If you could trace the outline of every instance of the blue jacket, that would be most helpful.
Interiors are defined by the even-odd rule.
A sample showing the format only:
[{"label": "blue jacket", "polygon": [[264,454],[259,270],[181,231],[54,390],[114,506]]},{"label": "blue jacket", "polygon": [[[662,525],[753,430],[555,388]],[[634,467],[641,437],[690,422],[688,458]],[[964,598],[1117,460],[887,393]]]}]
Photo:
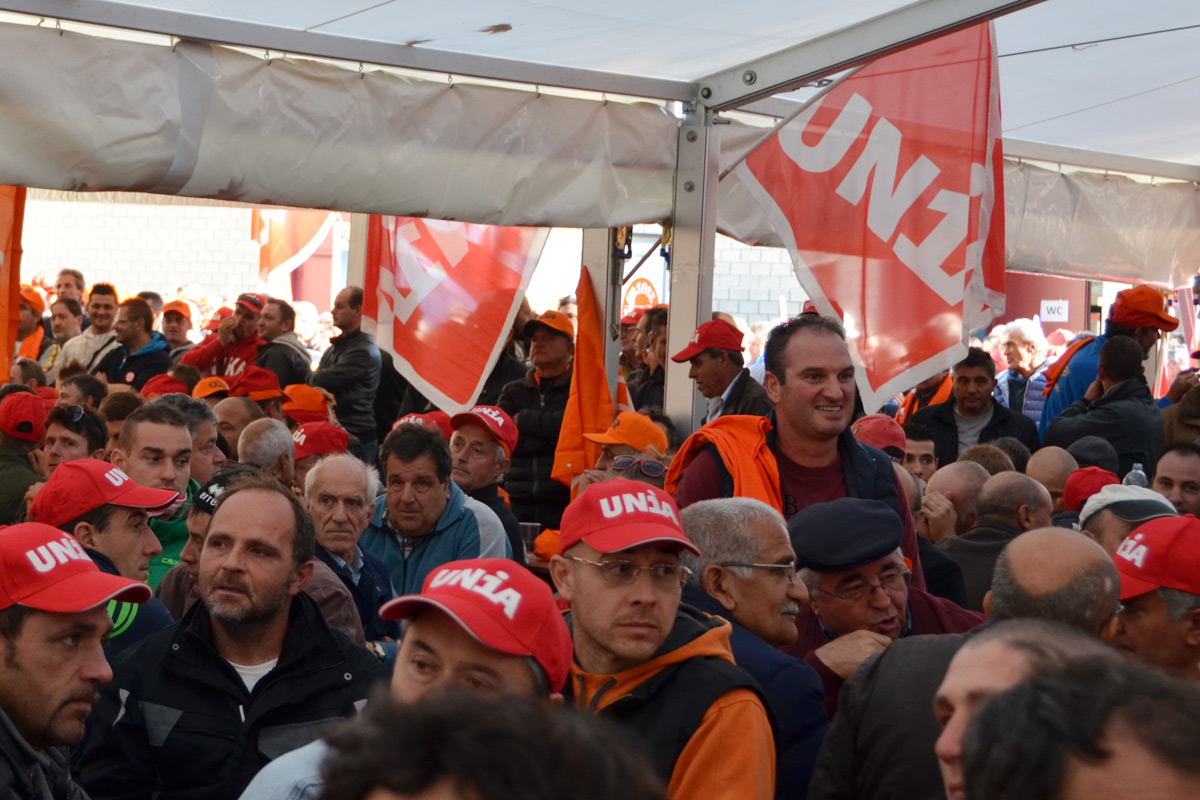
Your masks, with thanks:
[{"label": "blue jacket", "polygon": [[741,625],[713,598],[691,584],[683,588],[682,602],[706,613],[726,618],[732,629],[730,643],[736,663],[759,683],[776,722],[776,797],[805,798],[818,752],[829,725],[825,709],[823,685],[815,670],[807,664],[775,648]]},{"label": "blue jacket", "polygon": [[382,620],[378,613],[381,605],[396,596],[386,567],[377,557],[359,547],[355,548],[362,554],[363,560],[359,575],[359,582],[355,583],[350,569],[322,545],[315,548],[315,555],[329,567],[348,589],[355,603],[364,631],[365,638],[369,641],[378,641],[385,637],[400,639],[400,622]]},{"label": "blue jacket", "polygon": [[[1026,381],[1026,385],[1022,409],[1009,409],[1022,413],[1034,422],[1039,423],[1046,399],[1043,394],[1046,383],[1045,371],[1051,362],[1047,359]],[[1019,382],[1023,381],[1019,374],[1012,369],[1002,371],[997,379],[997,385],[993,393],[993,397],[1001,407],[1009,408],[1009,386],[1011,382]]]},{"label": "blue jacket", "polygon": [[129,384],[138,392],[150,378],[165,373],[173,364],[170,354],[170,346],[162,333],[152,332],[150,342],[131,354],[124,346],[119,346],[104,356],[94,370],[92,374],[104,374],[110,384]]},{"label": "blue jacket", "polygon": [[384,563],[397,595],[420,593],[425,577],[435,568],[449,561],[476,558],[512,558],[512,552],[505,530],[496,515],[483,504],[468,497],[451,481],[449,498],[445,509],[432,529],[419,537],[413,551],[405,556],[399,542],[399,533],[392,528],[388,515],[386,495],[378,499],[370,522],[358,545]]}]

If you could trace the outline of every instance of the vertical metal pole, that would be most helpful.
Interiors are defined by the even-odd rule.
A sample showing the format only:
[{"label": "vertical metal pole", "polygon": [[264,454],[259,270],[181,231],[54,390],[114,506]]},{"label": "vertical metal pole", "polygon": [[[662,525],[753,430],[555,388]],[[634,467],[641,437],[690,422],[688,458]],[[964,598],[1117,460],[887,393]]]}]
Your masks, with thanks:
[{"label": "vertical metal pole", "polygon": [[587,267],[599,308],[603,330],[605,374],[609,376],[609,390],[615,404],[620,349],[619,334],[613,337],[612,326],[620,320],[620,285],[625,261],[616,256],[613,229],[584,229],[582,240],[582,256],[581,263]]},{"label": "vertical metal pole", "polygon": [[[347,285],[363,287],[365,283],[365,269],[367,230],[370,215],[359,213],[351,213],[351,221],[347,271]],[[333,295],[343,287],[334,287]]]},{"label": "vertical metal pole", "polygon": [[670,355],[684,349],[697,325],[711,318],[713,270],[715,245],[719,150],[709,111],[702,106],[686,112],[678,134],[674,208],[673,246],[670,273],[670,316],[667,352],[665,400],[665,411],[683,431],[693,431],[703,423],[704,407],[688,375],[689,365],[670,362]]}]

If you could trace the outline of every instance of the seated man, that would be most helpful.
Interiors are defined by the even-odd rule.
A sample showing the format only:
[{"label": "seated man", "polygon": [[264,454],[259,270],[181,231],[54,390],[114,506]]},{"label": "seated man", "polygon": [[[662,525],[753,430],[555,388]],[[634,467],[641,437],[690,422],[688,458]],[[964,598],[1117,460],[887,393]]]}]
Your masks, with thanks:
[{"label": "seated man", "polygon": [[1111,556],[1115,556],[1117,551],[1128,536],[1143,523],[1157,518],[1177,516],[1175,509],[1163,496],[1148,488],[1116,484],[1104,487],[1084,503],[1079,516],[1079,523],[1081,531],[1102,546]]},{"label": "seated man", "polygon": [[761,685],[775,720],[777,763],[776,794],[780,797],[805,798],[817,752],[828,726],[821,680],[810,666],[776,649],[793,643],[798,636],[795,619],[801,605],[808,602],[808,593],[795,573],[795,557],[782,516],[769,506],[749,498],[730,498],[697,502],[681,512],[685,534],[704,552],[699,558],[686,550],[681,553],[681,563],[690,570],[681,601],[694,608],[729,620],[732,630],[730,641],[735,661]]},{"label": "seated man", "polygon": [[101,376],[111,385],[120,384],[130,386],[138,392],[150,378],[165,373],[172,363],[169,353],[169,344],[162,334],[154,330],[154,317],[152,309],[145,300],[135,297],[121,302],[114,326],[118,346],[101,360],[91,371],[97,376]]},{"label": "seated man", "polygon": [[788,521],[788,529],[797,558],[798,573],[810,592],[810,605],[800,610],[797,620],[799,639],[783,650],[806,661],[818,671],[824,683],[827,709],[832,718],[842,684],[866,658],[882,651],[900,637],[941,633],[961,633],[982,624],[983,617],[910,585],[909,570],[899,550],[902,529],[899,518],[887,505],[875,500],[844,498],[808,507]]},{"label": "seated man", "polygon": [[975,462],[964,461],[951,463],[939,469],[928,481],[921,511],[917,519],[917,529],[922,537],[937,545],[947,538],[966,533],[975,523],[975,501],[984,485],[991,477],[985,468]]},{"label": "seated man", "polygon": [[[148,578],[150,561],[162,551],[161,545],[148,524],[149,515],[164,512],[178,497],[177,492],[140,486],[117,468],[104,461],[86,458],[62,464],[38,491],[30,509],[29,519],[58,528],[74,537],[103,572],[143,583]],[[114,602],[107,607],[114,624],[105,648],[107,656],[113,659],[153,632],[173,624],[172,618],[160,602],[152,598],[144,603]]]},{"label": "seated man", "polygon": [[30,457],[45,432],[45,408],[39,397],[27,388],[13,388],[5,393],[0,401],[0,526],[16,523],[25,511],[25,496],[27,491],[43,478],[31,468]]},{"label": "seated man", "polygon": [[1200,515],[1200,446],[1193,442],[1184,442],[1166,447],[1159,456],[1153,475],[1152,488],[1171,502],[1179,514]]},{"label": "seated man", "polygon": [[92,375],[84,373],[79,373],[60,379],[58,404],[66,406],[75,405],[87,406],[93,409],[98,409],[108,392],[107,386],[104,382]]},{"label": "seated man", "polygon": [[42,456],[47,476],[51,475],[60,464],[84,458],[103,459],[107,434],[104,418],[91,408],[84,406],[57,406],[48,412],[45,422],[46,429],[43,441]]},{"label": "seated man", "polygon": [[696,389],[706,398],[708,405],[705,422],[709,422],[721,416],[741,414],[766,416],[775,409],[762,385],[751,376],[749,369],[745,368],[742,347],[744,335],[737,327],[722,319],[715,319],[700,325],[695,331],[687,347],[671,357],[677,363],[690,362],[689,378],[695,381]]},{"label": "seated man", "polygon": [[249,366],[240,374],[229,378],[230,397],[247,397],[258,405],[267,417],[282,421],[286,420],[283,408],[284,400],[292,400],[282,389],[278,378],[275,373],[268,369],[256,366]]},{"label": "seated man", "polygon": [[375,657],[326,625],[314,603],[300,593],[310,576],[315,537],[311,521],[300,502],[275,480],[246,478],[227,489],[218,501],[199,560],[200,601],[179,624],[147,637],[118,662],[114,680],[103,688],[91,739],[82,755],[81,782],[93,800],[111,797],[200,797],[223,798],[237,796],[268,761],[317,739],[324,725],[357,712],[382,668]]},{"label": "seated man", "polygon": [[601,454],[593,468],[584,472],[579,485],[580,491],[591,483],[609,479],[614,459],[623,456],[633,456],[639,458],[649,458],[666,463],[665,455],[669,446],[667,436],[659,426],[647,415],[629,411],[619,413],[607,431],[599,434],[583,434],[585,439],[601,445]]},{"label": "seated man", "polygon": [[210,406],[202,401],[180,393],[170,393],[154,399],[153,405],[168,405],[176,409],[184,416],[193,445],[189,472],[191,480],[198,484],[207,483],[226,460],[225,456],[218,445],[218,419]]},{"label": "seated man", "polygon": [[419,426],[399,425],[385,439],[379,453],[384,468],[386,493],[376,501],[374,512],[359,545],[380,559],[387,567],[394,589],[400,594],[415,592],[430,572],[445,562],[467,558],[511,557],[512,553],[506,534],[497,516],[483,504],[466,496],[451,480],[452,462],[447,443],[440,434]]},{"label": "seated man", "polygon": [[298,425],[292,433],[294,445],[294,472],[293,487],[303,492],[308,471],[323,457],[347,452],[350,444],[349,433],[342,428],[326,421],[315,421]]},{"label": "seated man", "polygon": [[468,411],[451,417],[449,423],[452,430],[449,445],[453,462],[452,475],[454,482],[470,497],[482,503],[492,510],[503,525],[511,547],[513,560],[525,565],[526,556],[518,520],[500,493],[500,483],[511,462],[511,455],[519,441],[518,431],[512,419],[501,409],[495,406],[478,405]]},{"label": "seated man", "polygon": [[87,797],[71,777],[66,749],[82,742],[99,686],[111,680],[112,673],[102,648],[112,622],[105,608],[110,602],[143,603],[151,594],[144,584],[101,572],[72,537],[41,523],[25,523],[8,527],[0,538],[0,643],[6,655],[0,662],[0,784],[9,798],[76,800]]},{"label": "seated man", "polygon": [[224,438],[230,450],[230,460],[241,461],[238,446],[241,434],[250,423],[267,417],[260,405],[247,396],[229,397],[215,404],[213,409],[218,419],[218,431]]},{"label": "seated man", "polygon": [[575,653],[568,693],[570,702],[617,722],[638,742],[668,786],[669,795],[678,798],[772,798],[775,786],[775,751],[770,723],[756,682],[734,662],[729,643],[730,624],[680,604],[681,590],[688,570],[679,563],[680,550],[700,551],[684,534],[673,499],[662,491],[643,484],[618,479],[589,486],[566,508],[558,552],[550,561],[550,572],[562,599],[570,603]]},{"label": "seated man", "polygon": [[294,442],[291,434],[283,423],[276,419],[264,418],[250,423],[243,431],[238,442],[239,463],[257,468],[273,476],[286,486],[291,486],[294,481]]}]

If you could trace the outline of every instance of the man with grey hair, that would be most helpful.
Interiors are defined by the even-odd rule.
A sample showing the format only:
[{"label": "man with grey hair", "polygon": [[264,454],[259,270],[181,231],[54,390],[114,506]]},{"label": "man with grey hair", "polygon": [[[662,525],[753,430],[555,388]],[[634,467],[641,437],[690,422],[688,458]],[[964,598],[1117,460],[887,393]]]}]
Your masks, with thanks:
[{"label": "man with grey hair", "polygon": [[239,463],[254,466],[264,470],[278,479],[286,486],[291,486],[294,479],[294,444],[291,434],[282,422],[269,418],[263,418],[250,423],[242,432],[238,442]]},{"label": "man with grey hair", "polygon": [[1002,472],[990,478],[983,486],[976,501],[976,523],[970,530],[958,536],[946,538],[937,547],[956,562],[962,570],[966,587],[966,608],[983,612],[983,598],[990,588],[996,561],[1005,546],[1023,532],[1052,525],[1052,503],[1049,494],[1043,486],[1031,478],[1016,472]]},{"label": "man with grey hair", "polygon": [[[946,794],[933,748],[942,730],[930,709],[951,661],[970,635],[905,637],[894,642],[877,658],[867,662],[842,688],[838,712],[819,754],[809,798],[831,798],[941,800]],[[990,619],[1036,618],[1064,623],[1104,641],[1112,635],[1118,592],[1117,571],[1102,548],[1079,533],[1059,528],[1043,528],[1019,535],[1007,546],[998,564],[992,592],[984,599]]]},{"label": "man with grey hair", "polygon": [[699,557],[686,550],[679,558],[691,570],[682,595],[682,602],[707,613],[728,619],[733,627],[730,642],[736,662],[760,683],[776,722],[776,784],[779,796],[805,797],[817,751],[828,726],[820,677],[809,665],[776,649],[797,640],[796,615],[809,598],[805,586],[796,578],[795,557],[782,516],[770,506],[748,497],[699,501],[680,512],[685,534],[704,552]]},{"label": "man with grey hair", "polygon": [[1046,383],[1045,369],[1050,365],[1046,358],[1048,345],[1039,323],[1033,320],[1024,318],[1014,320],[1004,327],[1003,346],[1009,368],[999,375],[993,397],[1000,405],[1018,413],[1022,413],[1036,423],[1040,420],[1041,410],[1045,400],[1043,393]]},{"label": "man with grey hair", "polygon": [[399,622],[381,620],[379,609],[382,604],[396,596],[386,566],[375,556],[363,550],[358,543],[369,522],[374,500],[382,485],[376,470],[348,453],[325,456],[307,473],[304,490],[305,503],[314,523],[317,541],[316,558],[328,565],[351,593],[360,616],[369,648],[383,661],[395,653],[395,641],[399,636]]}]

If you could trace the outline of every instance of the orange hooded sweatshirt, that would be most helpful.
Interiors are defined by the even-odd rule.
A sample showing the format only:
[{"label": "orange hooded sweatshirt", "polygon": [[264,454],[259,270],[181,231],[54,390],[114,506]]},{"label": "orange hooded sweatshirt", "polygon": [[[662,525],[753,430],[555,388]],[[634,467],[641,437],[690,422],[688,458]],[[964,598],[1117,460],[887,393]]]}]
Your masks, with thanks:
[{"label": "orange hooded sweatshirt", "polygon": [[[775,746],[770,720],[758,694],[746,688],[734,688],[719,697],[710,706],[676,762],[668,786],[668,796],[682,800],[701,798],[708,800],[771,800],[775,795]],[[712,656],[734,663],[729,641],[732,628],[724,619],[704,614],[685,606],[681,608],[672,631],[655,656],[648,661],[617,674],[597,674],[585,672],[573,661],[567,691],[571,701],[581,708],[599,714],[669,666],[700,656]]]}]

